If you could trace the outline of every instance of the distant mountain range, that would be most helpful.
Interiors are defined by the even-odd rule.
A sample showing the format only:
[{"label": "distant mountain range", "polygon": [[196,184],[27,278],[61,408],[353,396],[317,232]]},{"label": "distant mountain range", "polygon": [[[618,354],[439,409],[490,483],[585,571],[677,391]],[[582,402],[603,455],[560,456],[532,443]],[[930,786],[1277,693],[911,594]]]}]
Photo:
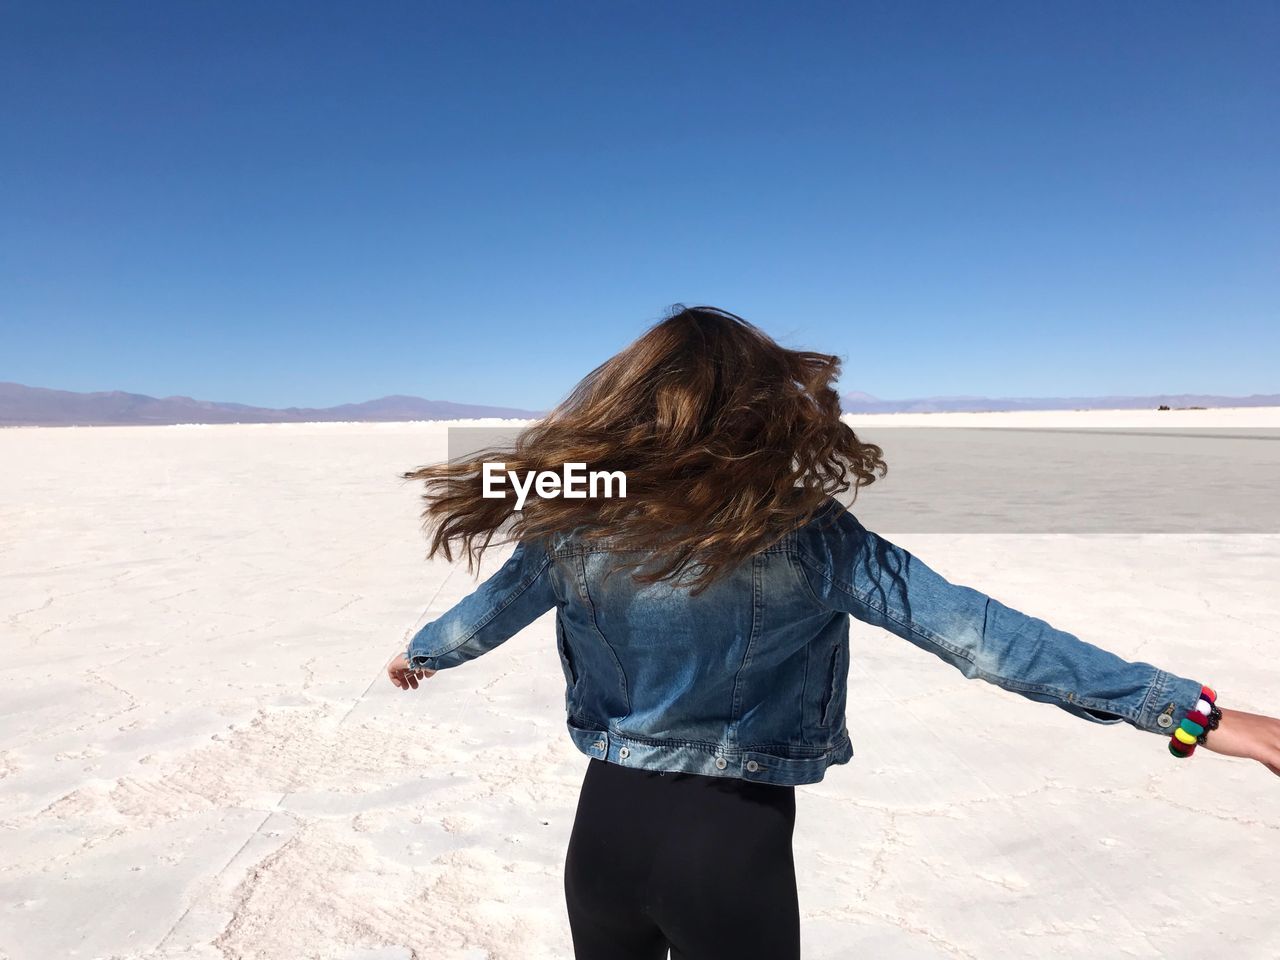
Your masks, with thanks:
[{"label": "distant mountain range", "polygon": [[[126,425],[204,423],[334,422],[339,421],[374,422],[484,418],[536,419],[546,411],[459,403],[395,395],[368,401],[323,408],[266,408],[226,402],[203,401],[184,396],[156,397],[119,391],[81,393],[0,382],[0,426]],[[1123,409],[1280,406],[1280,394],[1233,397],[1192,394],[1051,398],[993,398],[973,396],[947,396],[902,400],[882,400],[863,392],[842,395],[842,406],[845,413],[966,412],[1033,410]]]},{"label": "distant mountain range", "polygon": [[324,408],[266,408],[226,402],[203,401],[184,396],[156,397],[119,391],[80,393],[0,382],[0,426],[130,425],[204,423],[238,423],[435,420],[488,417],[529,419],[542,415],[538,412],[514,408],[456,403],[409,396],[389,396],[369,401]]},{"label": "distant mountain range", "polygon": [[842,409],[847,413],[914,413],[1124,409],[1143,409],[1205,407],[1247,407],[1280,406],[1280,394],[1256,394],[1245,397],[1191,394],[1172,394],[1168,395],[1040,398],[993,398],[977,396],[943,396],[902,400],[882,400],[865,393],[854,392],[841,396]]}]

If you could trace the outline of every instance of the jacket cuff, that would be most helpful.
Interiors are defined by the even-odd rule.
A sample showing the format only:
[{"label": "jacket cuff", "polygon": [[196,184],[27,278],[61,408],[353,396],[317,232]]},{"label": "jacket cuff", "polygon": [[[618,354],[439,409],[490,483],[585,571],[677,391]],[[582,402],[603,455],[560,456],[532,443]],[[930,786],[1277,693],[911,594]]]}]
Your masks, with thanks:
[{"label": "jacket cuff", "polygon": [[414,640],[411,640],[404,652],[405,659],[410,669],[429,669],[434,670],[438,669],[435,662],[438,658],[414,651]]},{"label": "jacket cuff", "polygon": [[406,660],[410,670],[425,669],[435,671],[439,669],[438,662],[438,658],[422,654],[412,655],[406,652]]},{"label": "jacket cuff", "polygon": [[1202,686],[1200,681],[1182,677],[1160,669],[1152,684],[1138,718],[1134,725],[1144,731],[1167,736],[1171,735],[1185,717],[1194,710],[1199,699]]}]

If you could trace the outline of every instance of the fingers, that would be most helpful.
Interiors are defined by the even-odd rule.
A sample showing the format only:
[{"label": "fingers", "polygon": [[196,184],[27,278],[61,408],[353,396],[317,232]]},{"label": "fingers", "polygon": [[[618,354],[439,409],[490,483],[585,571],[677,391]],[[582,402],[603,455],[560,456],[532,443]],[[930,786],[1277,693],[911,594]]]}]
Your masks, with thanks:
[{"label": "fingers", "polygon": [[419,681],[433,675],[436,671],[424,669],[411,670],[405,669],[394,669],[389,671],[388,675],[392,683],[398,688],[404,690],[419,688]]},{"label": "fingers", "polygon": [[398,656],[389,666],[387,671],[389,679],[398,688],[403,690],[418,689],[420,680],[433,676],[436,671],[424,668],[412,668],[407,666],[402,656]]},{"label": "fingers", "polygon": [[404,689],[408,689],[408,672],[398,661],[394,661],[387,669],[388,677],[397,688]]}]

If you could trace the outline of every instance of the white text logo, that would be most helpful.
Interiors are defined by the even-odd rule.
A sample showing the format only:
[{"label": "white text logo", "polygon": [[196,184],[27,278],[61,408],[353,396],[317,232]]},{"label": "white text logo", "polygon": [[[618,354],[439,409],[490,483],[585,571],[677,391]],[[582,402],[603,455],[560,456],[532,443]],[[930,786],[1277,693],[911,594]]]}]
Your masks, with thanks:
[{"label": "white text logo", "polygon": [[[516,493],[515,510],[522,510],[531,489],[541,498],[551,498],[562,496],[567,498],[626,497],[626,477],[622,471],[586,471],[586,463],[564,463],[561,473],[547,470],[526,472],[522,479],[515,471],[506,471],[504,463],[485,462],[482,469],[484,498],[505,498],[506,492],[502,487],[509,482]],[[615,483],[619,492],[614,493]]]}]

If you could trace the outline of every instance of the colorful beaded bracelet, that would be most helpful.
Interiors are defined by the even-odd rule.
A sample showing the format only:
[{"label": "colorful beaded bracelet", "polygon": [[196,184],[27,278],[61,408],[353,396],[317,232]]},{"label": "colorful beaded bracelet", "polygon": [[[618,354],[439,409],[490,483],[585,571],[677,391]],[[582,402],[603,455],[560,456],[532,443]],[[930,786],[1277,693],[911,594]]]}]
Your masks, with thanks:
[{"label": "colorful beaded bracelet", "polygon": [[1180,758],[1190,757],[1195,751],[1197,744],[1203,744],[1209,732],[1218,727],[1222,714],[1221,710],[1216,705],[1216,692],[1205,684],[1201,689],[1200,696],[1195,708],[1187,714],[1179,726],[1171,735],[1168,748],[1171,754]]}]

